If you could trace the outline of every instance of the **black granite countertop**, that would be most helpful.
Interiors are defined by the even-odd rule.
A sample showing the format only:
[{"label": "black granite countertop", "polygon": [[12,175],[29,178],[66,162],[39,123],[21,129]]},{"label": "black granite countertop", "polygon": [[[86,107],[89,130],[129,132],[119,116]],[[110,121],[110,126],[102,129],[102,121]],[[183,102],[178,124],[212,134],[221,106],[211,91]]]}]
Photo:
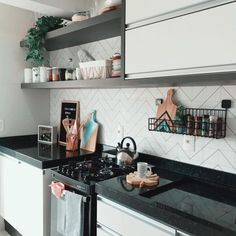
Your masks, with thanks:
[{"label": "black granite countertop", "polygon": [[91,152],[83,150],[79,150],[75,152],[70,152],[66,151],[65,146],[61,146],[56,144],[54,145],[50,145],[46,144],[38,143],[37,139],[37,135],[28,135],[24,136],[19,136],[0,138],[0,153],[8,155],[14,157],[18,159],[34,166],[42,169],[51,168],[60,165],[65,164],[72,160],[82,160],[96,154]]},{"label": "black granite countertop", "polygon": [[[97,183],[96,188],[97,193],[138,212],[191,235],[204,236],[225,236],[236,235],[236,175],[206,168],[200,167],[145,154],[140,154],[140,158],[136,161],[145,161],[156,166],[158,175],[160,176],[160,182],[157,187],[150,189],[134,187],[126,183],[125,176],[118,177]],[[91,158],[95,155],[99,155],[102,151],[111,149],[111,147],[102,145],[98,146],[96,153],[87,152],[81,150],[74,153],[66,152],[65,147],[56,145],[45,145],[37,142],[37,135],[23,136],[0,138],[0,153],[14,157],[20,160],[42,169],[50,168],[76,160],[82,160]]]},{"label": "black granite countertop", "polygon": [[[162,158],[145,155],[141,155],[143,160],[153,164],[157,167],[157,172],[160,177],[160,185],[151,189],[134,187],[126,183],[126,176],[118,177],[97,183],[96,186],[96,192],[101,195],[122,205],[161,222],[174,228],[192,235],[201,236],[221,236],[236,235],[236,185],[232,185],[236,182],[236,175],[231,174],[209,169],[190,165],[168,160]],[[209,178],[206,177],[209,172]],[[218,185],[216,182],[218,179]]]}]

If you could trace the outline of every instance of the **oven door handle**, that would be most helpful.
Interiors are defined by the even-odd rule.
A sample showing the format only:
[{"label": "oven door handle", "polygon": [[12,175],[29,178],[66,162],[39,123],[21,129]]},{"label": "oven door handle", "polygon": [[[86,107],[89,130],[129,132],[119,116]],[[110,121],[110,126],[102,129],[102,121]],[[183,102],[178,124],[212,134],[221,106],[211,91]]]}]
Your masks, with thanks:
[{"label": "oven door handle", "polygon": [[[83,196],[83,198],[82,198],[84,203],[89,202],[90,198],[87,196]],[[67,184],[63,183],[64,185],[70,187],[68,188],[75,189],[76,190],[74,186]],[[54,177],[54,180],[62,183],[62,182]]]}]

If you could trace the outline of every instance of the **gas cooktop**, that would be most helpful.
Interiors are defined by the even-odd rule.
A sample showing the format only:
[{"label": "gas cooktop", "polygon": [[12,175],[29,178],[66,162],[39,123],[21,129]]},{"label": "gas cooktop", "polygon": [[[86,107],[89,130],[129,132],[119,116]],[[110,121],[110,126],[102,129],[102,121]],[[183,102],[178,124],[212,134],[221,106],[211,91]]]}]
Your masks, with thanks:
[{"label": "gas cooktop", "polygon": [[127,174],[136,170],[136,166],[120,166],[116,164],[114,156],[103,155],[100,157],[93,156],[95,157],[90,160],[87,160],[79,162],[72,162],[67,165],[61,165],[56,168],[52,169],[52,174],[55,179],[77,189],[91,193],[95,188],[95,183],[101,181],[109,179],[115,177]]}]

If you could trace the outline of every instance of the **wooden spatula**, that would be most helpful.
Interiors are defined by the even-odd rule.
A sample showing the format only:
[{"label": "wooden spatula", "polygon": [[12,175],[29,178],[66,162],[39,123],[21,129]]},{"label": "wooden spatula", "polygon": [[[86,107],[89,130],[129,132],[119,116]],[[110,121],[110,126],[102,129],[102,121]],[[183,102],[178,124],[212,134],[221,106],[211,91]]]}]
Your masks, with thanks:
[{"label": "wooden spatula", "polygon": [[156,118],[159,119],[159,118],[169,120],[169,118],[164,116],[163,117],[160,117],[166,112],[168,112],[169,115],[172,120],[174,120],[175,116],[176,116],[177,106],[173,103],[172,99],[173,95],[173,89],[169,89],[167,93],[167,97],[166,98],[162,104],[158,106]]}]

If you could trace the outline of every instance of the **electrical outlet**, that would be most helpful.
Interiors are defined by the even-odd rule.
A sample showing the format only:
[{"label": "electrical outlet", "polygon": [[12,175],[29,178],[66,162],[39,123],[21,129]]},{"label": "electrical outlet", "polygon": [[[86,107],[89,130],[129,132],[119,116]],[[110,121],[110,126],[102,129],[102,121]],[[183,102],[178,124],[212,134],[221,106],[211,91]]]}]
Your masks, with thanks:
[{"label": "electrical outlet", "polygon": [[158,98],[155,100],[156,106],[162,105],[161,104],[163,103],[163,99],[162,98]]},{"label": "electrical outlet", "polygon": [[117,128],[117,142],[121,142],[121,141],[124,137],[124,128],[120,123]]},{"label": "electrical outlet", "polygon": [[0,132],[3,132],[4,130],[4,120],[0,120]]},{"label": "electrical outlet", "polygon": [[185,151],[194,152],[195,150],[195,138],[194,136],[184,135],[183,140],[183,148]]}]

